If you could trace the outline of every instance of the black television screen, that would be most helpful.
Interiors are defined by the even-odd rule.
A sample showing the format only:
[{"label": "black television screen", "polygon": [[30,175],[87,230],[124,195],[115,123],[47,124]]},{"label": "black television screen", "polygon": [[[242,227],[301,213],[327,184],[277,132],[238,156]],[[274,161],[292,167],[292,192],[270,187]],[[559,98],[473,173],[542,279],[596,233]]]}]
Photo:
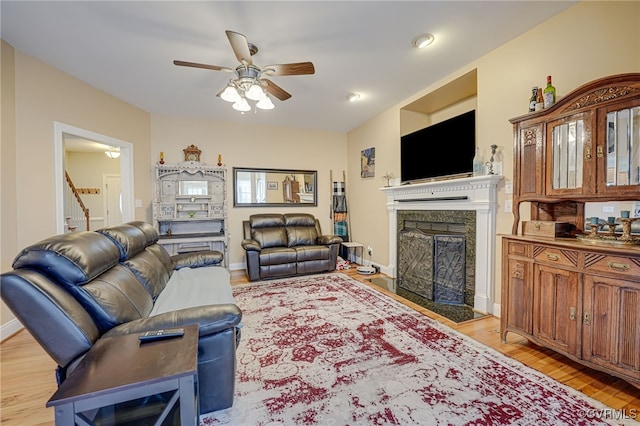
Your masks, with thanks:
[{"label": "black television screen", "polygon": [[452,177],[458,175],[471,175],[473,170],[473,159],[475,155],[475,109],[468,112],[409,134],[401,137],[401,150],[400,154],[401,166],[401,183],[408,183],[438,178]]}]

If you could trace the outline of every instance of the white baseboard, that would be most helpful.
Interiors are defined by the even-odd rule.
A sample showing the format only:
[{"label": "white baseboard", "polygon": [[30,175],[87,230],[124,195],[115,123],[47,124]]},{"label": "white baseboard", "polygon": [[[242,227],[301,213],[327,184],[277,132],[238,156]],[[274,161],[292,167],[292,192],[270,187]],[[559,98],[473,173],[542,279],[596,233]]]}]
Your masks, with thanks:
[{"label": "white baseboard", "polygon": [[501,318],[501,305],[496,303],[494,303],[493,308],[493,316],[498,317],[496,318]]},{"label": "white baseboard", "polygon": [[19,331],[24,328],[22,324],[15,318],[0,326],[0,341],[4,341],[5,339],[10,337]]},{"label": "white baseboard", "polygon": [[246,267],[245,263],[234,263],[229,265],[229,270],[232,271],[241,270],[245,270],[246,268]]}]

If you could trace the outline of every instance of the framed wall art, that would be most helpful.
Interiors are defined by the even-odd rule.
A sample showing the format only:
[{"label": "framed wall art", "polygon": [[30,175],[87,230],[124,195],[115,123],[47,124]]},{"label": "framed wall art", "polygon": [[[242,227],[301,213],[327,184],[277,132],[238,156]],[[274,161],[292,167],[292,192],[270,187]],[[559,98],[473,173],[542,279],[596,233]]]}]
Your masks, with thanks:
[{"label": "framed wall art", "polygon": [[361,178],[369,178],[375,176],[375,148],[373,147],[361,151]]}]

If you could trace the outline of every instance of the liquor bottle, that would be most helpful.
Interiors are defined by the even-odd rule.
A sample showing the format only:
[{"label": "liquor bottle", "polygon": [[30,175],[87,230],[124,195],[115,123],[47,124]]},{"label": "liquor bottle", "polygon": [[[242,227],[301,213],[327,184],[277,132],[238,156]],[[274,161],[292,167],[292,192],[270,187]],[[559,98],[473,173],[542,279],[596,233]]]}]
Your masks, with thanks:
[{"label": "liquor bottle", "polygon": [[535,111],[539,111],[543,110],[544,106],[543,93],[541,88],[538,88],[537,91],[535,109]]},{"label": "liquor bottle", "polygon": [[556,90],[552,83],[552,79],[550,75],[547,78],[547,85],[543,91],[544,105],[544,109],[551,107],[556,101]]},{"label": "liquor bottle", "polygon": [[529,103],[529,112],[534,112],[536,103],[538,87],[537,86],[533,86],[532,89],[532,91]]},{"label": "liquor bottle", "polygon": [[477,146],[475,150],[475,155],[473,159],[473,176],[479,176],[483,175],[483,163],[481,155],[480,150]]}]

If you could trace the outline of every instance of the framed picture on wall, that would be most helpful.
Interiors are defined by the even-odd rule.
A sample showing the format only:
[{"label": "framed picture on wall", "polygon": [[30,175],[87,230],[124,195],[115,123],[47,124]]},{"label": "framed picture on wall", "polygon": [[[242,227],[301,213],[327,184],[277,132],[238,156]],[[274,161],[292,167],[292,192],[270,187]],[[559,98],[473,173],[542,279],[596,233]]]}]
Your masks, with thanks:
[{"label": "framed picture on wall", "polygon": [[277,190],[278,188],[278,182],[273,181],[269,181],[268,183],[267,181],[267,190]]},{"label": "framed picture on wall", "polygon": [[369,178],[375,176],[375,148],[373,147],[361,151],[361,178]]}]

